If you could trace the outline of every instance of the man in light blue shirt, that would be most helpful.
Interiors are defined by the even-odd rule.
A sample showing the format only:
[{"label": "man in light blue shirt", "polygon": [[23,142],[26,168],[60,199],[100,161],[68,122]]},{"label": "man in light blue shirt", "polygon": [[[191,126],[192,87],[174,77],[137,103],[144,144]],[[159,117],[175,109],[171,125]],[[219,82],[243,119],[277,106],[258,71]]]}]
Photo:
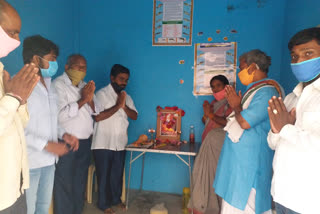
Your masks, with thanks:
[{"label": "man in light blue shirt", "polygon": [[[68,153],[69,149],[74,150],[78,150],[78,139],[67,133],[63,129],[58,126],[57,96],[51,81],[52,76],[56,73],[58,66],[56,60],[59,53],[58,47],[51,41],[44,38],[38,35],[25,38],[23,45],[23,59],[25,64],[32,62],[40,68],[40,80],[34,89],[27,102],[30,116],[30,120],[25,130],[30,170],[30,187],[26,192],[28,214],[47,214],[50,206],[51,199],[54,180],[55,164],[57,157]],[[58,137],[65,142],[58,142]]]},{"label": "man in light blue shirt", "polygon": [[242,96],[240,92],[239,96],[231,86],[226,88],[226,92],[229,105],[234,109],[233,117],[229,119],[225,129],[227,133],[220,156],[214,184],[215,192],[223,199],[222,204],[221,213],[226,214],[233,213],[237,214],[250,213],[271,213],[271,196],[270,192],[272,169],[272,161],[274,152],[268,147],[267,136],[270,126],[267,109],[269,99],[273,96],[279,96],[282,92],[281,87],[273,80],[268,79],[267,73],[272,59],[263,52],[259,50],[253,50],[240,56],[240,71],[238,75],[241,83],[247,86],[246,93]]}]

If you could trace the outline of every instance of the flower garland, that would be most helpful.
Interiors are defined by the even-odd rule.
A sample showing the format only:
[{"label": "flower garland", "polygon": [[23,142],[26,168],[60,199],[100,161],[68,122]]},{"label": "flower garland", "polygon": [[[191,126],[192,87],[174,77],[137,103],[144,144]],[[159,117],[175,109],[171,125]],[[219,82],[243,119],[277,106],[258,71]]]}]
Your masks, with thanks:
[{"label": "flower garland", "polygon": [[[177,112],[175,113],[180,113],[182,117],[185,115],[185,111],[181,109],[176,106],[170,107],[166,106],[168,107],[163,108],[166,110],[172,110]],[[163,109],[161,106],[157,106],[156,108],[157,112],[158,112]]]},{"label": "flower garland", "polygon": [[[175,129],[176,123],[176,119],[177,115],[181,115],[182,118],[185,114],[185,111],[177,107],[178,106],[168,107],[168,106],[164,108],[164,110],[170,110],[175,112],[174,114],[164,115],[162,115],[160,111],[163,110],[163,109],[161,106],[157,106],[156,109],[161,120],[162,121],[164,121],[162,129],[167,131],[170,132],[174,131]],[[175,145],[180,145],[181,143],[180,141],[172,140],[167,139],[165,140],[156,139],[157,144],[162,143],[170,144]]]}]

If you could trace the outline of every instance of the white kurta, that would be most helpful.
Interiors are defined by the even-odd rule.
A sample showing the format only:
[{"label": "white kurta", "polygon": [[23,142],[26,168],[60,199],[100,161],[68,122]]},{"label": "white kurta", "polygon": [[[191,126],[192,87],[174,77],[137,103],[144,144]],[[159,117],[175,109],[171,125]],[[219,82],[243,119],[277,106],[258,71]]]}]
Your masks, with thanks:
[{"label": "white kurta", "polygon": [[274,201],[296,212],[310,214],[319,213],[320,172],[319,168],[320,162],[320,78],[303,89],[302,83],[298,84],[292,93],[287,96],[284,101],[288,111],[296,106],[296,121],[294,125],[288,125],[284,126],[279,134],[275,134],[270,131],[268,137],[268,143],[271,149],[275,150],[273,165],[274,175],[273,175],[271,191]]},{"label": "white kurta", "polygon": [[[115,113],[110,117],[106,119],[96,123],[94,129],[93,141],[91,149],[106,149],[110,150],[119,151],[124,150],[128,142],[127,129],[129,124],[127,115],[122,108]],[[118,96],[111,85],[110,83],[109,85],[99,90],[96,94],[97,100],[102,108],[101,110],[108,109],[112,107],[116,104]],[[127,94],[126,99],[126,105],[131,109],[137,111],[134,105],[132,98]]]},{"label": "white kurta", "polygon": [[75,136],[79,139],[88,139],[93,133],[93,126],[94,122],[92,116],[99,113],[99,107],[94,96],[95,109],[95,113],[87,103],[79,109],[79,106],[77,102],[81,97],[81,89],[87,84],[81,80],[78,87],[74,86],[69,78],[66,73],[62,73],[64,74],[55,79],[54,83],[58,96],[58,105],[59,117],[58,115],[59,124],[69,133]]},{"label": "white kurta", "polygon": [[[0,211],[5,209],[13,205],[23,192],[25,189],[29,188],[29,172],[27,152],[24,132],[24,128],[29,120],[29,115],[27,109],[27,105],[20,105],[18,100],[10,96],[6,96],[3,86],[3,76],[4,66],[0,61],[0,135]],[[22,185],[21,182],[21,176],[22,174]]]}]

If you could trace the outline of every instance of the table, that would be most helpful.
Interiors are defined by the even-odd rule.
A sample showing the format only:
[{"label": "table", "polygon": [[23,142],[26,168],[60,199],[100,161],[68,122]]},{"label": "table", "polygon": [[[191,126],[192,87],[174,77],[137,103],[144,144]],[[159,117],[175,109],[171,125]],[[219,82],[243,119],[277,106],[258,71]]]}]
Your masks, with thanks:
[{"label": "table", "polygon": [[[132,163],[139,159],[142,155],[143,158],[142,165],[141,177],[140,186],[140,190],[142,189],[143,179],[145,153],[149,153],[171,154],[177,156],[184,164],[188,166],[189,170],[190,188],[190,194],[192,194],[192,183],[191,162],[191,156],[194,157],[196,156],[198,152],[200,147],[200,143],[191,144],[187,143],[189,144],[183,144],[179,146],[168,146],[162,149],[160,148],[156,149],[150,148],[126,148],[126,151],[130,152],[130,162],[128,182],[127,190],[126,205],[127,210],[128,208],[129,201],[130,183],[131,171],[132,167]],[[133,157],[133,152],[141,152],[134,159]],[[188,156],[188,162],[184,160],[181,156]],[[191,207],[192,205],[192,197],[191,199]]]}]

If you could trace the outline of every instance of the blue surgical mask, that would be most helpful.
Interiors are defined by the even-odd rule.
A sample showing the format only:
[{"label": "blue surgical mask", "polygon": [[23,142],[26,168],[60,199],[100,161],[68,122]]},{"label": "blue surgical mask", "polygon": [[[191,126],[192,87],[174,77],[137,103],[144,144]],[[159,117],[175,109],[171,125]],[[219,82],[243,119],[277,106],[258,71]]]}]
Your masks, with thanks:
[{"label": "blue surgical mask", "polygon": [[298,63],[291,63],[292,72],[300,82],[308,82],[312,80],[317,77],[320,73],[320,57],[316,58],[315,58]]},{"label": "blue surgical mask", "polygon": [[58,65],[57,61],[47,61],[49,62],[49,66],[48,69],[46,69],[40,68],[41,73],[43,77],[52,77],[56,74],[58,69]]}]

